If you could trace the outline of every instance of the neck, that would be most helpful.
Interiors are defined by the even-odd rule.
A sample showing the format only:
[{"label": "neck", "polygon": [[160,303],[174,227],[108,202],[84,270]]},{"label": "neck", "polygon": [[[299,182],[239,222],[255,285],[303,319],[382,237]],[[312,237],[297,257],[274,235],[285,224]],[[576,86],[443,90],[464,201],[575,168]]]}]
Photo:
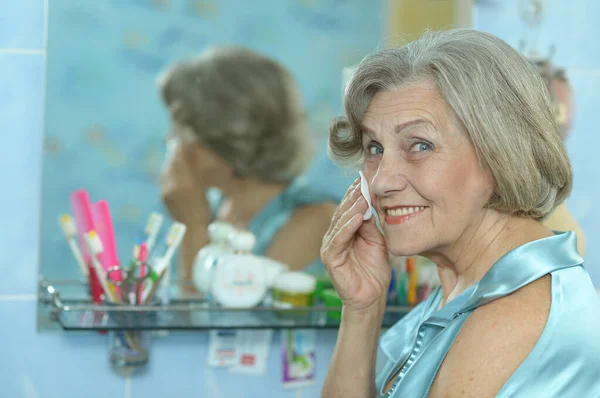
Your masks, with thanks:
[{"label": "neck", "polygon": [[457,296],[473,284],[480,280],[491,267],[503,256],[510,251],[526,243],[553,235],[552,232],[537,221],[514,216],[502,215],[492,210],[486,210],[476,225],[465,231],[455,243],[431,252],[421,254],[437,264],[438,273],[442,287],[443,295],[442,306]]},{"label": "neck", "polygon": [[225,199],[217,217],[221,220],[228,222],[240,228],[245,228],[252,219],[278,194],[285,189],[288,183],[268,182],[248,178],[246,179],[234,179],[218,187],[223,194]]}]

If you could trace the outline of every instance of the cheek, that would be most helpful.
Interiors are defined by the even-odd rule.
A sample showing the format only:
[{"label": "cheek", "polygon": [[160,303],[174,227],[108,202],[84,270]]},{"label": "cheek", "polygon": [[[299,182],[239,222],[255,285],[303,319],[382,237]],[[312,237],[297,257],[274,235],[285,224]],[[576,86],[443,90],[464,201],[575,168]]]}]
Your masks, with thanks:
[{"label": "cheek", "polygon": [[491,192],[490,183],[486,176],[481,170],[476,160],[467,156],[460,159],[456,159],[438,167],[432,167],[422,171],[421,179],[422,194],[434,204],[446,211],[450,211],[455,215],[465,212],[470,212],[477,208],[481,208],[486,204]]},{"label": "cheek", "polygon": [[482,209],[488,201],[491,194],[491,186],[489,180],[486,175],[480,168],[478,164],[473,162],[464,161],[459,163],[449,172],[445,183],[448,190],[454,191],[454,198],[460,208],[469,213]]},{"label": "cheek", "polygon": [[371,181],[375,175],[377,171],[378,167],[378,162],[374,160],[365,160],[362,170],[369,181]]}]

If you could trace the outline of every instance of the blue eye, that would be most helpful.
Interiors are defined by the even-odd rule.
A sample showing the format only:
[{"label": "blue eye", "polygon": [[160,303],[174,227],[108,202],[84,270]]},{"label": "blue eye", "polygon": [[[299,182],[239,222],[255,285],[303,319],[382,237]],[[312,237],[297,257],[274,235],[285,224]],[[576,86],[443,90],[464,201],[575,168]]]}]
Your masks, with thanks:
[{"label": "blue eye", "polygon": [[383,149],[378,146],[378,145],[371,144],[367,146],[367,151],[368,155],[373,156],[379,155],[383,153]]},{"label": "blue eye", "polygon": [[432,145],[426,142],[418,142],[413,145],[413,151],[420,152],[427,151],[432,149]]}]

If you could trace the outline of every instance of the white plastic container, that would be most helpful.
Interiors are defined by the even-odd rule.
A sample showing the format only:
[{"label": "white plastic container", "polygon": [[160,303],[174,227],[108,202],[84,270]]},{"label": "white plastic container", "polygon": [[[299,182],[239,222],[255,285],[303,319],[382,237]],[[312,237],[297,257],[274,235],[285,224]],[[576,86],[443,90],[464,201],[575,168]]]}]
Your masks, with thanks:
[{"label": "white plastic container", "polygon": [[211,295],[216,302],[225,307],[248,308],[258,305],[264,298],[267,291],[266,274],[263,259],[250,253],[255,243],[255,238],[251,233],[244,231],[239,231],[230,237],[230,244],[235,254],[224,255],[212,272]]},{"label": "white plastic container", "polygon": [[229,243],[229,238],[236,230],[232,225],[222,222],[213,222],[208,226],[209,244],[203,247],[198,253],[195,259],[192,271],[192,281],[196,289],[205,296],[209,297],[211,292],[211,287],[213,272],[223,255],[232,254],[234,250]]}]

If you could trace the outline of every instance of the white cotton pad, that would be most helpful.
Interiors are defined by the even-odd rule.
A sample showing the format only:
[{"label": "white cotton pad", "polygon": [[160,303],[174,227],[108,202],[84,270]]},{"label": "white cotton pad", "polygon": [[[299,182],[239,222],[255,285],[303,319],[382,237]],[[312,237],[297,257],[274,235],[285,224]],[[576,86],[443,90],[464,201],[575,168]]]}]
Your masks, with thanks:
[{"label": "white cotton pad", "polygon": [[361,178],[361,192],[367,203],[369,207],[363,216],[363,220],[369,220],[372,216],[374,214],[374,210],[372,205],[371,202],[371,198],[368,185],[368,182],[363,172],[359,170],[359,174]]}]

